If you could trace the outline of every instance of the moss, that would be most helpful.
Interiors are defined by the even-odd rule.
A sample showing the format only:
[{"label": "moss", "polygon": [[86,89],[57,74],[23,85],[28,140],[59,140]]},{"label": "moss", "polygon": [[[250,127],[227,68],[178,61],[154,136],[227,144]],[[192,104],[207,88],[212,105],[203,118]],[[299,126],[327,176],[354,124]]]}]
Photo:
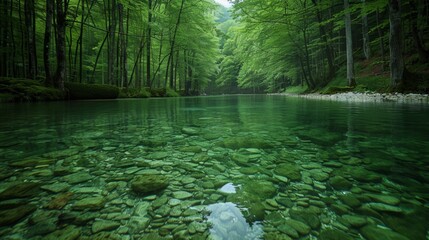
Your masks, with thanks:
[{"label": "moss", "polygon": [[131,89],[125,90],[127,89],[121,89],[119,94],[119,98],[147,98],[151,97],[151,96],[150,92],[146,89]]},{"label": "moss", "polygon": [[284,93],[293,94],[300,94],[305,93],[308,89],[308,87],[306,86],[289,86],[291,87],[287,87]]},{"label": "moss", "polygon": [[114,86],[107,85],[91,84],[69,83],[65,83],[65,87],[68,94],[69,98],[74,100],[85,99],[114,99],[118,97],[119,93],[119,88],[118,88]]},{"label": "moss", "polygon": [[149,92],[150,90],[150,95],[153,97],[179,97],[180,95],[180,94],[171,89],[167,88],[154,88],[152,89],[148,89]]},{"label": "moss", "polygon": [[52,88],[45,87],[40,81],[26,79],[6,78],[0,78],[0,102],[16,102],[35,101],[39,101],[60,100],[64,99],[64,93],[59,90]]}]

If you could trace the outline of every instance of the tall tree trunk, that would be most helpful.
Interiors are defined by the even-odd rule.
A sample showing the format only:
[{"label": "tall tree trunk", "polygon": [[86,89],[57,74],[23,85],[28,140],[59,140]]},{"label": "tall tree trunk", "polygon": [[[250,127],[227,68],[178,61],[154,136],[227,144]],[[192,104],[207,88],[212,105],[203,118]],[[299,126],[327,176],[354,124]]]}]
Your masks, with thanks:
[{"label": "tall tree trunk", "polygon": [[347,74],[348,86],[352,87],[356,85],[356,83],[354,77],[354,71],[353,52],[352,33],[351,24],[351,20],[349,4],[349,0],[344,0],[345,18],[346,39],[346,46],[347,66]]},{"label": "tall tree trunk", "polygon": [[318,22],[320,35],[324,44],[325,53],[328,64],[328,71],[327,80],[328,80],[332,79],[335,75],[336,68],[335,70],[335,68],[334,57],[331,45],[328,40],[327,32],[324,25],[323,20],[322,14],[318,8],[318,0],[312,0],[313,3],[316,8],[316,15]]},{"label": "tall tree trunk", "polygon": [[37,72],[36,46],[35,37],[35,17],[34,0],[25,0],[24,5],[26,33],[27,50],[28,58],[28,65],[29,63],[27,77],[31,79],[35,79]]},{"label": "tall tree trunk", "polygon": [[66,23],[66,17],[68,6],[68,0],[56,0],[56,50],[57,68],[56,70],[54,86],[60,90],[64,90],[64,83],[66,79],[66,48],[65,43],[66,43],[65,39]]},{"label": "tall tree trunk", "polygon": [[181,3],[177,19],[173,35],[170,48],[170,51],[168,63],[170,64],[170,76],[169,87],[172,88],[173,88],[174,75],[173,76],[174,70],[174,60],[173,62],[174,56],[174,51],[176,40],[177,32],[179,28],[180,23],[183,10],[185,2],[185,0],[182,0]]},{"label": "tall tree trunk", "polygon": [[151,78],[151,63],[152,65],[151,56],[151,50],[152,46],[151,42],[152,36],[152,12],[153,8],[152,4],[152,0],[148,0],[148,24],[146,46],[146,58],[147,56],[146,63],[146,86],[150,88],[151,88],[152,83]]},{"label": "tall tree trunk", "polygon": [[[366,13],[364,12],[362,15],[362,27],[363,45],[363,49],[364,55],[367,60],[371,57],[370,44],[369,32],[368,25],[368,17]],[[365,8],[365,0],[362,0],[362,3]]]},{"label": "tall tree trunk", "polygon": [[382,71],[385,72],[385,56],[384,39],[384,33],[382,32],[382,28],[380,25],[380,16],[379,9],[377,9],[376,14],[377,30],[380,44],[380,48],[382,61]]},{"label": "tall tree trunk", "polygon": [[24,25],[22,19],[22,13],[21,4],[21,0],[18,0],[18,8],[19,18],[19,22],[21,37],[21,57],[22,71],[21,70],[22,75],[20,76],[26,76],[28,72],[25,55],[26,43],[28,43],[26,36],[27,36],[25,32],[23,27]]},{"label": "tall tree trunk", "polygon": [[402,36],[401,5],[401,0],[389,0],[389,12],[390,32],[389,36],[390,54],[390,70],[391,86],[392,90],[402,91],[404,86],[404,80],[405,66],[403,57],[402,42]]},{"label": "tall tree trunk", "polygon": [[123,61],[124,61],[123,54],[124,42],[125,44],[124,35],[124,25],[123,20],[124,22],[123,11],[123,6],[120,2],[117,7],[118,9],[119,30],[118,45],[119,43],[119,55],[118,53],[119,59],[119,86],[123,87],[124,83],[123,74],[124,70],[124,66]]},{"label": "tall tree trunk", "polygon": [[48,86],[54,86],[54,84],[51,73],[50,60],[50,46],[52,31],[51,33],[52,27],[53,14],[54,6],[54,0],[46,0],[46,15],[45,28],[43,54],[44,61],[45,75],[45,85]]},{"label": "tall tree trunk", "polygon": [[412,15],[410,19],[411,23],[411,28],[413,40],[419,56],[419,60],[421,63],[425,63],[428,61],[429,57],[429,51],[425,49],[425,46],[424,46],[419,34],[418,23],[418,18],[419,14],[415,0],[410,0],[409,3],[410,8],[411,12]]},{"label": "tall tree trunk", "polygon": [[82,83],[83,79],[83,40],[84,26],[85,18],[84,20],[85,12],[85,0],[82,0],[82,4],[81,8],[82,12],[80,29],[79,44],[79,82]]},{"label": "tall tree trunk", "polygon": [[115,57],[116,59],[115,52],[116,46],[115,41],[116,19],[116,0],[110,0],[108,4],[108,10],[107,14],[109,15],[109,29],[108,50],[108,83],[113,85],[115,82]]}]

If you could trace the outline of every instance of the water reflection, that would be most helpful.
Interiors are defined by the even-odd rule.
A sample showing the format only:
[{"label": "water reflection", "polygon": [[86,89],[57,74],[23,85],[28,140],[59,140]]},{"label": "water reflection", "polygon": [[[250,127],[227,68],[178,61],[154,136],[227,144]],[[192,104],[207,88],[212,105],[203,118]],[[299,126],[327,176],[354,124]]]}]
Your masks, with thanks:
[{"label": "water reflection", "polygon": [[263,228],[260,222],[256,222],[251,225],[247,222],[237,205],[232,203],[226,202],[228,203],[218,203],[207,206],[207,210],[211,213],[208,217],[208,221],[211,225],[210,231],[212,240],[241,240],[245,239],[254,240],[262,239],[263,235]]},{"label": "water reflection", "polygon": [[226,193],[236,193],[236,188],[239,186],[237,186],[232,183],[228,183],[226,184],[218,190],[221,192]]}]

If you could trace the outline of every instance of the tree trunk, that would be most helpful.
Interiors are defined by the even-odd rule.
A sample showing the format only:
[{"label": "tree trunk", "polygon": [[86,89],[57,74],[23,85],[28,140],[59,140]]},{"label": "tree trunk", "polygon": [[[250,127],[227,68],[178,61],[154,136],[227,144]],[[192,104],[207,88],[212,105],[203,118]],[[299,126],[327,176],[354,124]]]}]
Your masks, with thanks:
[{"label": "tree trunk", "polygon": [[27,52],[28,56],[28,70],[27,77],[31,79],[35,79],[37,72],[36,46],[35,37],[35,15],[34,0],[25,0],[24,5],[25,20],[26,32]]},{"label": "tree trunk", "polygon": [[152,83],[151,78],[151,62],[152,64],[151,57],[151,51],[152,45],[151,47],[152,29],[152,25],[151,27],[152,21],[152,12],[153,8],[152,4],[152,0],[148,0],[148,24],[146,46],[147,49],[146,50],[147,59],[146,64],[146,86],[150,88],[151,88]]},{"label": "tree trunk", "polygon": [[79,82],[82,83],[83,79],[83,38],[84,26],[85,18],[84,20],[85,12],[85,0],[82,0],[82,4],[81,9],[82,11],[80,31],[79,42]]},{"label": "tree trunk", "polygon": [[347,74],[348,86],[352,87],[356,85],[356,83],[354,77],[354,69],[353,54],[352,33],[351,24],[351,20],[349,4],[348,0],[344,0],[345,18],[346,39],[346,46],[347,66]]},{"label": "tree trunk", "polygon": [[66,43],[65,39],[66,23],[66,17],[68,6],[68,0],[56,0],[56,50],[57,68],[56,70],[54,86],[60,90],[64,90],[64,83],[66,79],[66,48],[65,43]]},{"label": "tree trunk", "polygon": [[390,70],[391,86],[392,90],[396,90],[400,91],[403,90],[405,66],[403,57],[402,46],[402,31],[401,24],[402,26],[401,15],[401,0],[389,0],[389,12],[390,32],[389,36],[390,54]]},{"label": "tree trunk", "polygon": [[50,46],[52,31],[51,33],[52,27],[53,14],[54,6],[54,0],[46,0],[46,16],[45,27],[43,55],[44,60],[45,76],[45,85],[48,86],[54,86],[54,84],[51,73],[50,60]]},{"label": "tree trunk", "polygon": [[169,58],[168,62],[170,65],[170,76],[169,87],[172,88],[173,88],[174,76],[174,60],[173,62],[174,56],[174,51],[177,33],[180,23],[183,10],[185,2],[185,0],[182,0],[181,3],[174,31],[171,43]]},{"label": "tree trunk", "polygon": [[108,9],[109,9],[107,14],[109,15],[109,29],[108,50],[108,83],[113,85],[115,82],[115,52],[116,46],[115,41],[116,19],[116,0],[110,0],[108,4]]},{"label": "tree trunk", "polygon": [[[368,18],[366,13],[363,13],[362,16],[362,27],[363,45],[363,49],[364,55],[367,60],[371,57],[370,44],[368,25]],[[365,0],[362,0],[364,7],[365,5]]]},{"label": "tree trunk", "polygon": [[414,0],[410,0],[409,3],[410,8],[412,16],[410,17],[412,34],[413,40],[419,56],[419,60],[421,63],[425,63],[428,61],[429,57],[429,51],[426,50],[422,40],[421,39],[419,33],[418,24],[418,20],[419,12],[418,12],[416,3]]},{"label": "tree trunk", "polygon": [[385,72],[385,56],[384,39],[384,34],[380,25],[380,21],[379,17],[380,13],[379,14],[379,9],[377,9],[376,14],[377,30],[380,43],[380,47],[382,62],[382,71]]},{"label": "tree trunk", "polygon": [[124,66],[124,49],[125,45],[124,28],[123,6],[120,2],[117,7],[118,9],[119,30],[119,39],[118,37],[119,49],[119,86],[124,87],[124,84],[126,80],[123,78],[123,72],[125,71]]}]

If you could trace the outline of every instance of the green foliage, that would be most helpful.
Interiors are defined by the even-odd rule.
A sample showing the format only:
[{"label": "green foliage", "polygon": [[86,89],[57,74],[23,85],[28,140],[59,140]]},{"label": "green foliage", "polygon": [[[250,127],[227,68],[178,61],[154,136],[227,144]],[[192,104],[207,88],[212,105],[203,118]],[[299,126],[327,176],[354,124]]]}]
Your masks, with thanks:
[{"label": "green foliage", "polygon": [[142,90],[136,89],[120,89],[119,96],[117,97],[122,98],[147,98],[151,97],[151,96],[150,92],[146,89],[140,89]]},{"label": "green foliage", "polygon": [[349,92],[353,91],[354,87],[342,86],[332,86],[328,87],[324,90],[319,93],[323,94],[333,94]]},{"label": "green foliage", "polygon": [[287,87],[285,91],[284,92],[284,93],[293,94],[300,94],[304,93],[309,89],[305,86],[289,86],[291,87]]},{"label": "green foliage", "polygon": [[60,100],[64,99],[64,94],[60,91],[56,89],[52,88],[48,88],[38,81],[26,79],[0,78],[0,102],[9,102],[13,101],[17,102],[38,101],[43,101]]},{"label": "green foliage", "polygon": [[178,93],[172,89],[168,88],[166,90],[165,96],[168,97],[180,97],[179,93]]},{"label": "green foliage", "polygon": [[73,100],[94,99],[116,99],[119,95],[119,88],[114,86],[97,84],[88,84],[72,83],[68,82],[70,83],[65,83],[65,88],[68,94],[68,97]]}]

